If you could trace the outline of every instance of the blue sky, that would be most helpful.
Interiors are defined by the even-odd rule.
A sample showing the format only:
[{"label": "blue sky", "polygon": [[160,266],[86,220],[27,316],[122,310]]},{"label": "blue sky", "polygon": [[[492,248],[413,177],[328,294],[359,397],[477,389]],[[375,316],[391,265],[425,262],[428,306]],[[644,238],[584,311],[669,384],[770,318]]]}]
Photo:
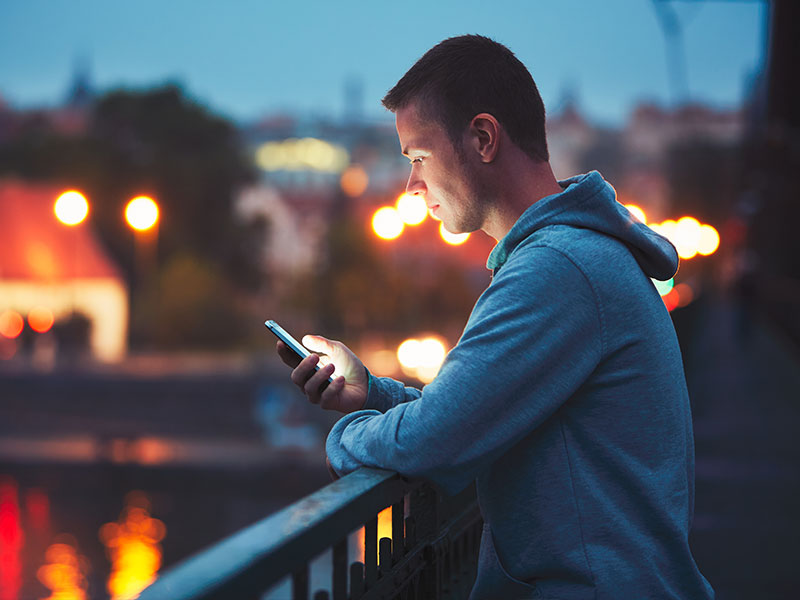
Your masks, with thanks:
[{"label": "blue sky", "polygon": [[[669,84],[664,37],[651,0],[496,0],[492,4],[475,0],[453,0],[410,3],[353,0],[345,2],[248,0],[224,2],[173,0],[1,0],[0,5],[0,95],[14,107],[50,106],[62,100],[77,58],[87,58],[94,83],[100,90],[119,85],[142,87],[169,80],[180,82],[192,95],[216,111],[244,121],[279,110],[333,116],[344,113],[344,80],[357,77],[363,84],[363,113],[376,117],[386,116],[379,99],[423,52],[443,38],[464,33],[482,33],[507,44],[530,69],[551,112],[557,109],[566,89],[574,91],[585,114],[597,122],[620,123],[638,100],[652,100],[668,106],[673,97]],[[669,1],[683,25],[690,98],[723,107],[740,104],[746,80],[761,66],[763,50],[766,1]]]}]

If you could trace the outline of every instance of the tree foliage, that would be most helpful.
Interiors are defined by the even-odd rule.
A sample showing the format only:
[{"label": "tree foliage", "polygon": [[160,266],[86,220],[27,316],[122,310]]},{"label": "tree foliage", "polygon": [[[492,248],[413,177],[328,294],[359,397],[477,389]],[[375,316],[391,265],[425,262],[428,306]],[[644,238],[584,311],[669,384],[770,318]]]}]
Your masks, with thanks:
[{"label": "tree foliage", "polygon": [[[159,203],[158,265],[170,264],[173,256],[193,256],[198,263],[238,289],[255,289],[264,282],[257,254],[251,251],[265,234],[265,228],[237,223],[233,211],[233,201],[238,188],[254,179],[254,171],[243,150],[235,125],[193,101],[176,85],[141,91],[116,89],[100,97],[93,106],[86,131],[79,135],[63,135],[56,132],[42,114],[29,116],[14,137],[0,147],[0,173],[77,188],[87,194],[91,207],[91,217],[87,226],[93,227],[135,288],[137,284],[133,234],[124,221],[124,206],[136,195],[149,195]],[[218,286],[208,294],[219,294],[222,289]]]}]

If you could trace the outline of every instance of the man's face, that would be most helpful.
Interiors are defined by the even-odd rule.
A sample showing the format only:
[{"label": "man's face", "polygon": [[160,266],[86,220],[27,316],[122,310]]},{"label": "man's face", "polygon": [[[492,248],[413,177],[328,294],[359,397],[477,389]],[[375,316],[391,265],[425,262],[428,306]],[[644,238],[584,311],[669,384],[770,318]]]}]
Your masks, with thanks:
[{"label": "man's face", "polygon": [[444,128],[432,120],[421,117],[414,103],[396,111],[396,126],[403,154],[411,160],[411,172],[406,189],[407,193],[423,196],[432,215],[442,221],[447,230],[453,233],[465,233],[475,231],[482,228],[486,219],[486,199],[480,192],[481,187],[470,164],[469,150],[465,142],[460,142],[460,147],[456,148]]}]

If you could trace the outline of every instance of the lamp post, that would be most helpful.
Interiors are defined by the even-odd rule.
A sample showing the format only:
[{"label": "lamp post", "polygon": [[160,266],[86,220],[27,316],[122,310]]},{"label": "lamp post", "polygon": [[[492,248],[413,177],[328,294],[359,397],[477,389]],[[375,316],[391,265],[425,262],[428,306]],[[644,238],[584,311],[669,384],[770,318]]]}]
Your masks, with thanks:
[{"label": "lamp post", "polygon": [[[81,192],[74,190],[68,190],[59,195],[55,202],[53,209],[56,217],[60,222],[70,228],[74,228],[84,222],[89,212],[89,204],[86,198]],[[77,285],[76,281],[79,275],[78,237],[76,233],[72,244],[71,268],[72,272],[71,277],[72,281],[70,287],[72,294],[70,312],[74,316],[77,292]]]},{"label": "lamp post", "polygon": [[[147,278],[155,272],[158,235],[159,208],[156,202],[149,196],[137,196],[129,201],[125,209],[125,220],[134,232],[135,268],[135,288],[138,292],[134,294],[140,302],[144,296],[143,292]],[[142,307],[138,307],[140,312]]]}]

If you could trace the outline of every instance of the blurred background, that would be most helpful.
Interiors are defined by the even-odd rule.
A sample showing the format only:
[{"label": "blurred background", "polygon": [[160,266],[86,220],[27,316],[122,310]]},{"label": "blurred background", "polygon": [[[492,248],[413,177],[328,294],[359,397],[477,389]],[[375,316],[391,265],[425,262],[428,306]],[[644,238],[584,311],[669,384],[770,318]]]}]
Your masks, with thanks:
[{"label": "blurred background", "polygon": [[597,168],[616,188],[620,202],[675,243],[683,260],[675,279],[658,286],[681,341],[695,419],[697,463],[696,513],[691,541],[699,566],[722,598],[795,598],[799,521],[797,517],[800,311],[800,203],[791,179],[800,166],[800,100],[796,75],[800,12],[790,0],[505,1],[492,6],[468,0],[402,6],[371,2],[85,2],[5,0],[0,6],[0,600],[132,598],[164,568],[327,483],[323,439],[336,417],[307,405],[274,353],[275,341],[262,322],[274,318],[297,337],[313,332],[345,341],[373,371],[419,385],[431,380],[489,278],[484,262],[494,242],[485,235],[451,236],[403,191],[409,165],[399,152],[392,115],[379,106],[382,96],[426,49],[452,34],[482,33],[508,45],[532,72],[548,108],[548,135],[553,167],[560,179]]}]

